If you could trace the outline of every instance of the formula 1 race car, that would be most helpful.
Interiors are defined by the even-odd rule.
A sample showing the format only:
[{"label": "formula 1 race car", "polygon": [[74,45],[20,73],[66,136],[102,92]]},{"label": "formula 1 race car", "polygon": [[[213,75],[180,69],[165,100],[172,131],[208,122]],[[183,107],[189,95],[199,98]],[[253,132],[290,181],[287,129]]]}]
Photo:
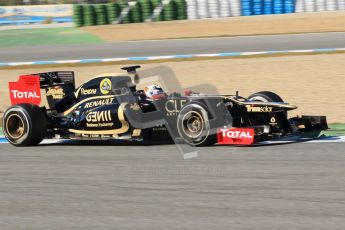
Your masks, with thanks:
[{"label": "formula 1 race car", "polygon": [[[177,93],[161,93],[152,98],[147,98],[143,90],[137,90],[132,78],[138,78],[136,70],[139,66],[122,67],[128,74],[104,74],[87,81],[76,89],[75,84],[74,73],[66,71],[44,73],[20,76],[18,81],[9,83],[10,95],[12,106],[8,108],[3,117],[3,128],[5,137],[13,146],[30,146],[39,144],[43,139],[75,139],[98,140],[121,139],[133,141],[166,140],[181,141],[193,146],[208,146],[217,143],[221,144],[246,145],[269,140],[275,140],[293,135],[308,135],[316,136],[323,130],[328,129],[325,116],[304,116],[288,118],[287,112],[298,107],[284,102],[277,94],[267,91],[255,93],[246,98],[237,95],[214,95],[209,96],[193,92],[188,92],[184,95]],[[41,106],[43,98],[46,105]],[[45,97],[40,96],[45,93]]]}]

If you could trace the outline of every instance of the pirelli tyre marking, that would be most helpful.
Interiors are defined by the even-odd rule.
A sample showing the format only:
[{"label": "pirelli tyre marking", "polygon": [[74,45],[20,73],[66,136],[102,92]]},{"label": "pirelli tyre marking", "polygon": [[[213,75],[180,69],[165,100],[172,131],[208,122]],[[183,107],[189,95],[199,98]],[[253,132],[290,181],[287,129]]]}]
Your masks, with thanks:
[{"label": "pirelli tyre marking", "polygon": [[92,135],[108,135],[121,134],[126,133],[129,129],[129,125],[127,121],[125,120],[124,111],[125,107],[127,104],[128,103],[123,103],[119,106],[118,113],[118,118],[122,125],[121,128],[110,130],[100,130],[96,131],[69,129],[69,132],[77,134]]}]

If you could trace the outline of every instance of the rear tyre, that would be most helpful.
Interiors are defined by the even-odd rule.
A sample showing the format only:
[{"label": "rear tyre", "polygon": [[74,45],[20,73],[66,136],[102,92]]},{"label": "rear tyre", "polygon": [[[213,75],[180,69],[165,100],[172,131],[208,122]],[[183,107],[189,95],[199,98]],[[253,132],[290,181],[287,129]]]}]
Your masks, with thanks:
[{"label": "rear tyre", "polygon": [[211,133],[211,129],[210,124],[208,118],[208,113],[204,106],[200,103],[191,103],[182,108],[178,116],[177,121],[177,128],[179,136],[183,139],[183,141],[190,145],[199,147],[204,146],[208,146],[212,145],[216,143],[216,135]]},{"label": "rear tyre", "polygon": [[248,98],[248,100],[254,101],[265,102],[284,102],[282,98],[278,95],[275,93],[268,91],[263,91],[252,94]]},{"label": "rear tyre", "polygon": [[4,134],[6,138],[12,145],[17,146],[29,146],[38,145],[43,139],[46,133],[47,123],[45,115],[43,111],[37,106],[30,104],[18,104],[7,109],[3,117],[3,128]]}]

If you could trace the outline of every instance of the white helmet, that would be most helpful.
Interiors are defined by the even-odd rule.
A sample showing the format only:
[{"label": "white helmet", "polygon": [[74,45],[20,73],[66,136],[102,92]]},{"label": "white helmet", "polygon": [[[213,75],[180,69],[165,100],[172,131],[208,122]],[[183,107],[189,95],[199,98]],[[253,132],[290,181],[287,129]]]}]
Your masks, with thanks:
[{"label": "white helmet", "polygon": [[148,85],[148,86],[144,88],[144,92],[145,94],[148,99],[156,99],[160,98],[160,95],[165,95],[165,94],[161,86],[154,84],[150,85]]}]

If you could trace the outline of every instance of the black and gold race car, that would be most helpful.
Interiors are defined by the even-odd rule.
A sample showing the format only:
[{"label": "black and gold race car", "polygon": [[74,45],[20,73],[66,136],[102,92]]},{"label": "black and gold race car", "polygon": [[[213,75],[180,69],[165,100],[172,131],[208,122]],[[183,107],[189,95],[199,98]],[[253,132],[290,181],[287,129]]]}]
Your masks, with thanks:
[{"label": "black and gold race car", "polygon": [[8,108],[3,117],[3,126],[4,134],[8,141],[15,146],[26,146],[37,145],[44,139],[63,139],[100,140],[118,139],[134,141],[170,140],[182,142],[194,146],[209,146],[217,143],[222,144],[247,145],[269,140],[276,140],[293,135],[308,136],[316,136],[323,130],[328,128],[325,116],[304,116],[288,118],[288,111],[298,108],[285,102],[277,94],[267,91],[255,93],[246,98],[238,95],[206,95],[192,92],[188,92],[184,95],[177,93],[163,94],[158,97],[149,100],[141,90],[136,89],[133,78],[139,78],[136,70],[139,66],[123,67],[128,73],[120,74],[103,74],[95,77],[76,88],[73,72],[64,71],[35,74],[20,76],[19,81],[9,83],[10,95],[12,106]]}]

